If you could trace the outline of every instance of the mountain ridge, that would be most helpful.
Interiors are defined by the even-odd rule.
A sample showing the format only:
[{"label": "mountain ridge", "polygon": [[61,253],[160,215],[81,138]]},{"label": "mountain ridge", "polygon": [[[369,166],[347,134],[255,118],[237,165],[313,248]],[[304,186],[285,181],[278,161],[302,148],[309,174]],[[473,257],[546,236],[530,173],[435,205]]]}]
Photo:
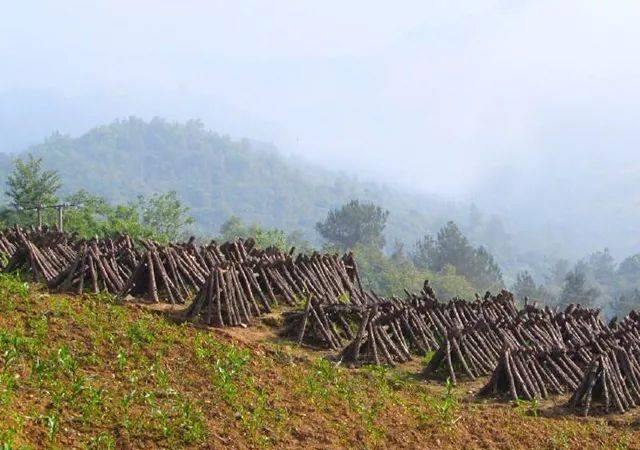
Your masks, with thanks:
[{"label": "mountain ridge", "polygon": [[171,122],[157,117],[147,122],[134,116],[94,128],[76,137],[55,133],[42,142],[14,155],[0,154],[0,175],[6,177],[10,170],[12,157],[30,153],[43,159],[45,166],[60,172],[64,195],[82,188],[115,202],[132,200],[136,195],[175,190],[190,209],[202,234],[214,235],[229,216],[235,215],[246,221],[281,228],[287,231],[300,230],[306,239],[319,243],[314,227],[316,222],[323,219],[328,211],[354,198],[377,203],[390,211],[386,240],[391,245],[396,240],[411,244],[424,234],[434,232],[444,221],[461,216],[458,205],[432,196],[403,192],[391,186],[364,181],[283,155],[272,145],[247,139],[234,140],[206,129],[202,121]]}]

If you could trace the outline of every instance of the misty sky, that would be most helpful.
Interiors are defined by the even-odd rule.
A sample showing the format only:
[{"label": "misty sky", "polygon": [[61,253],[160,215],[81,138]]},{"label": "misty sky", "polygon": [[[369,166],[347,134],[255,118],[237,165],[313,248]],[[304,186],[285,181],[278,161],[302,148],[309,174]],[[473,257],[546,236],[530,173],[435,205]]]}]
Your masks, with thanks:
[{"label": "misty sky", "polygon": [[[349,167],[363,175],[454,198],[473,199],[504,214],[540,208],[546,218],[539,223],[569,226],[565,212],[597,222],[598,240],[613,232],[605,216],[638,207],[638,202],[611,201],[611,196],[638,190],[640,119],[640,1],[406,1],[386,2],[326,0],[322,2],[282,1],[65,1],[15,1],[3,6],[0,30],[0,128],[15,130],[11,148],[40,140],[55,129],[76,134],[98,124],[131,114],[179,119],[200,117],[215,131],[273,142],[282,149],[334,167]],[[636,223],[624,223],[626,233],[638,228]],[[637,245],[640,239],[629,239],[626,245]]]}]

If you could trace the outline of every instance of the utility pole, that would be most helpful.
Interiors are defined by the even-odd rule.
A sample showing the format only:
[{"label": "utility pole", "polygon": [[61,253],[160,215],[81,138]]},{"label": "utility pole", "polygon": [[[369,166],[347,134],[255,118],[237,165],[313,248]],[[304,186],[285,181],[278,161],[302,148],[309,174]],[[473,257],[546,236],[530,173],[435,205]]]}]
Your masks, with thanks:
[{"label": "utility pole", "polygon": [[41,211],[43,207],[40,203],[37,207],[36,205],[37,218],[38,228],[40,229],[42,226],[42,220]]},{"label": "utility pole", "polygon": [[61,232],[63,232],[63,212],[64,204],[62,205],[56,205],[57,214],[58,220],[58,230]]},{"label": "utility pole", "polygon": [[75,207],[81,205],[66,203],[67,202],[51,206],[57,210],[58,226],[58,230],[63,233],[63,213],[66,208]]},{"label": "utility pole", "polygon": [[63,218],[63,214],[65,209],[71,207],[82,206],[78,204],[63,203],[58,204],[45,206],[39,203],[37,206],[29,208],[19,208],[19,210],[26,211],[32,210],[36,210],[37,218],[38,228],[42,228],[42,211],[48,208],[54,208],[57,212],[57,223],[58,229],[61,233],[64,227]]}]

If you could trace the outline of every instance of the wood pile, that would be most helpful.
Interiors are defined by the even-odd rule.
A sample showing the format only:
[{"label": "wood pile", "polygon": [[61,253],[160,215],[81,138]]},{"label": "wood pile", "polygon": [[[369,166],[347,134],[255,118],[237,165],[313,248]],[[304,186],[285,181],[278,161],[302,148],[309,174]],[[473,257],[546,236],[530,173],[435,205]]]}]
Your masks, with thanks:
[{"label": "wood pile", "polygon": [[13,235],[13,244],[16,248],[3,269],[4,272],[18,272],[24,275],[28,275],[38,282],[48,282],[52,280],[74,260],[76,255],[76,250],[56,233],[41,235],[39,241],[39,246],[26,235],[21,229],[15,228]]},{"label": "wood pile", "polygon": [[81,239],[71,234],[45,229],[23,229],[15,227],[0,232],[0,269],[4,272],[17,272],[42,283],[55,292],[90,293],[106,292],[174,304],[185,304],[184,315],[186,319],[217,327],[250,326],[259,316],[281,310],[285,322],[280,334],[302,345],[330,351],[334,360],[351,367],[372,364],[393,366],[409,361],[415,356],[434,354],[422,370],[425,377],[446,375],[454,384],[465,378],[489,377],[487,382],[477,395],[532,400],[559,394],[572,394],[567,408],[585,415],[598,411],[622,413],[640,405],[640,314],[632,312],[620,322],[603,323],[597,310],[572,304],[563,311],[527,303],[519,309],[512,294],[507,291],[479,296],[469,301],[455,298],[447,302],[440,302],[427,281],[419,293],[405,292],[407,296],[384,298],[363,288],[353,254],[321,254],[297,255],[274,248],[259,249],[252,239],[197,245],[194,240],[164,245],[149,241],[136,242],[128,236],[118,236],[112,239]]},{"label": "wood pile", "polygon": [[94,239],[87,242],[81,242],[75,257],[70,265],[59,271],[57,275],[46,284],[50,289],[60,292],[74,292],[80,294],[86,291],[95,293],[106,292],[117,294],[122,290],[132,273],[131,266],[136,260],[133,249],[127,246],[130,243],[126,240],[115,243],[111,240],[101,241]]},{"label": "wood pile", "polygon": [[507,393],[512,400],[523,399],[528,400],[546,398],[550,393],[559,394],[571,391],[577,387],[583,375],[582,369],[574,363],[569,352],[563,349],[558,349],[543,351],[527,348],[514,349],[506,348],[502,353],[500,360],[489,381],[480,391],[478,395],[482,396],[502,394]]}]

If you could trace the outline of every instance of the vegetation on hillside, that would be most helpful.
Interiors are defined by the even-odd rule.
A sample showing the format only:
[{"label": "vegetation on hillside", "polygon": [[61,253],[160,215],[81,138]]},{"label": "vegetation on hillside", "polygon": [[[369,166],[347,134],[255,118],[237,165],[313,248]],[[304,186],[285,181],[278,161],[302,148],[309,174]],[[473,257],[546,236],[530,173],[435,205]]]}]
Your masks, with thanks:
[{"label": "vegetation on hillside", "polygon": [[[288,343],[259,338],[239,341],[226,332],[178,324],[163,315],[119,303],[105,294],[70,297],[41,293],[37,287],[12,276],[1,275],[0,288],[0,445],[7,450],[29,449],[214,448],[418,448],[435,445],[440,449],[479,448],[533,448],[570,449],[628,448],[638,438],[632,430],[608,423],[606,419],[578,420],[571,417],[548,417],[538,412],[553,405],[519,405],[467,403],[465,389],[417,382],[400,369],[369,367],[354,371],[336,367],[326,360],[297,349]],[[268,329],[262,328],[263,337],[269,336]]]},{"label": "vegetation on hillside", "polygon": [[[330,210],[324,222],[318,222],[317,229],[325,241],[325,249],[340,251],[354,251],[360,262],[364,286],[382,295],[401,295],[405,289],[419,291],[426,279],[431,280],[437,292],[444,298],[456,296],[472,297],[478,290],[501,287],[501,279],[491,279],[489,283],[475,283],[457,271],[462,259],[454,260],[461,244],[466,245],[475,259],[463,267],[480,274],[487,260],[476,257],[477,251],[471,248],[458,230],[456,238],[441,242],[439,250],[442,267],[421,267],[399,250],[389,257],[382,250],[388,213],[379,206],[354,200],[335,210]],[[80,190],[64,199],[75,206],[66,213],[64,228],[85,237],[103,237],[126,233],[137,238],[153,239],[160,242],[174,241],[184,236],[193,220],[189,215],[189,208],[184,206],[174,191],[145,198],[141,195],[134,201],[119,205],[111,205],[102,197]],[[22,188],[12,190],[9,197],[14,208],[5,208],[0,214],[6,225],[16,224],[27,225],[35,223],[35,211],[23,209],[29,204],[50,205],[59,201],[60,183],[52,184],[50,190],[35,189],[51,177],[58,179],[57,171],[45,171],[40,160],[30,156],[27,163],[17,159],[10,177],[11,183]],[[309,252],[315,248],[296,231],[288,233],[278,228],[266,228],[256,223],[246,226],[240,218],[232,216],[221,225],[219,236],[200,235],[203,240],[214,237],[224,241],[252,237],[261,248],[272,246],[287,250],[293,247],[299,252]],[[55,223],[52,210],[45,210],[45,223]],[[443,236],[456,225],[449,223],[438,236]],[[31,164],[31,171],[22,170],[26,164]],[[474,264],[483,265],[474,270]]]}]

